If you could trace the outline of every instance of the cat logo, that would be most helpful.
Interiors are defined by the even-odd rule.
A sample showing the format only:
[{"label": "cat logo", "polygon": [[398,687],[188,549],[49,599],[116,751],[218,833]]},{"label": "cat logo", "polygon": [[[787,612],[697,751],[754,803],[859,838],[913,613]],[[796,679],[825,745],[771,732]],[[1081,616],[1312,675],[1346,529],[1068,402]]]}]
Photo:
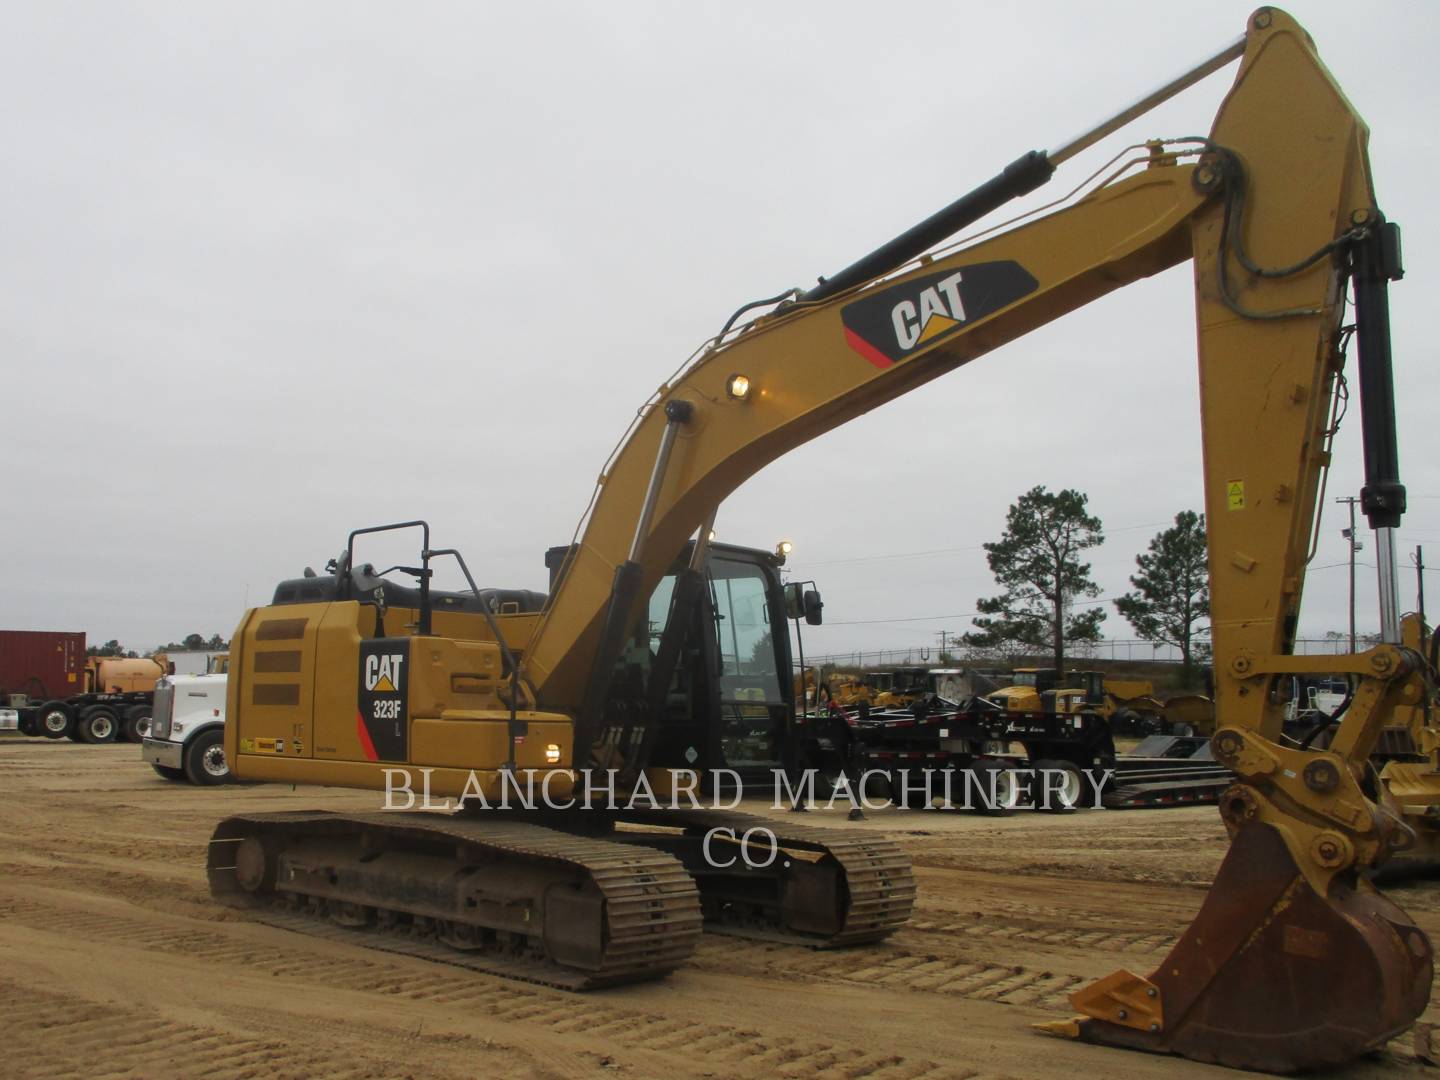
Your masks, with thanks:
[{"label": "cat logo", "polygon": [[409,727],[408,692],[406,673],[411,641],[407,638],[377,638],[361,642],[356,717],[356,738],[361,752],[368,761],[407,761]]},{"label": "cat logo", "polygon": [[401,668],[407,658],[404,654],[370,654],[365,657],[365,672],[364,685],[366,690],[379,693],[394,693],[401,682]]},{"label": "cat logo", "polygon": [[932,339],[966,321],[965,311],[959,287],[964,271],[958,271],[921,291],[917,302],[903,298],[892,308],[891,317],[897,343],[902,349],[910,350],[918,343]]},{"label": "cat logo", "polygon": [[954,334],[978,320],[987,317],[1036,290],[1039,282],[1027,271],[1012,260],[978,264],[915,277],[864,295],[841,310],[841,317],[847,342],[853,350],[877,367],[886,369],[919,349]]}]

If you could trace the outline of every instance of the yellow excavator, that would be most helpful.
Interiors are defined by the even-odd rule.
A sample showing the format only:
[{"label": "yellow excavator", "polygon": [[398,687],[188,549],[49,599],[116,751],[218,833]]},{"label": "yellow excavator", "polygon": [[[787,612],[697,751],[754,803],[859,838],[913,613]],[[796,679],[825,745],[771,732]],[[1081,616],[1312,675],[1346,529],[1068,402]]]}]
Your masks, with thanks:
[{"label": "yellow excavator", "polygon": [[[296,580],[272,605],[247,612],[233,637],[225,749],[239,778],[465,797],[468,813],[245,814],[219,824],[209,850],[214,895],[276,921],[322,918],[366,929],[379,948],[446,949],[476,966],[579,988],[655,976],[683,963],[701,927],[822,945],[874,941],[907,917],[915,888],[907,859],[874,833],[771,825],[783,857],[746,866],[744,838],[758,821],[715,810],[634,807],[637,790],[679,795],[695,745],[672,734],[716,723],[716,708],[759,719],[767,693],[751,666],[761,632],[786,626],[741,565],[726,566],[707,540],[719,505],[748,477],[789,450],[1114,290],[1189,259],[1194,270],[1212,604],[1218,758],[1239,777],[1219,803],[1232,845],[1194,922],[1154,973],[1117,972],[1073,996],[1080,1017],[1054,1029],[1088,1041],[1273,1071],[1332,1066],[1376,1047],[1411,1024],[1428,1002],[1433,958],[1429,938],[1363,875],[1413,838],[1366,764],[1374,741],[1399,702],[1421,700],[1431,668],[1400,641],[1395,606],[1394,532],[1405,506],[1396,460],[1387,285],[1401,275],[1397,230],[1378,210],[1366,152],[1368,132],[1297,23],[1279,9],[1260,8],[1239,40],[1095,129],[1050,152],[1029,152],[975,191],[818,285],[742,308],[642,409],[602,473],[576,542],[555,556],[549,596],[478,588],[432,590],[433,562],[458,555],[431,548],[427,529],[407,588],[355,560],[356,532],[328,575]],[[1355,656],[1312,658],[1293,654],[1305,567],[1352,341],[1357,346],[1366,471],[1362,500],[1380,549],[1383,643]],[[1133,146],[1089,190],[975,238],[948,238],[1047,181],[1059,165],[1182,88],[1238,59],[1238,71],[1207,136]],[[1321,667],[1354,677],[1354,697],[1326,751],[1281,745],[1282,683]],[[518,785],[544,791],[544,805],[495,805]],[[592,783],[608,776],[621,798]]]}]

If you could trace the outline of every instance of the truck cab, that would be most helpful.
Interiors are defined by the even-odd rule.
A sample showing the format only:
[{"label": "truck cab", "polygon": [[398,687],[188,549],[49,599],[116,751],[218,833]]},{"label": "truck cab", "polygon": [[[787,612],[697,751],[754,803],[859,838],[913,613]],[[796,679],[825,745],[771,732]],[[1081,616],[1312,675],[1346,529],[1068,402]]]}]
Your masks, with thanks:
[{"label": "truck cab", "polygon": [[143,741],[141,757],[163,778],[174,781],[186,780],[197,785],[214,785],[228,782],[230,775],[224,748],[225,701],[227,688],[228,655],[222,654],[209,659],[205,674],[163,676],[155,685],[151,732]]}]

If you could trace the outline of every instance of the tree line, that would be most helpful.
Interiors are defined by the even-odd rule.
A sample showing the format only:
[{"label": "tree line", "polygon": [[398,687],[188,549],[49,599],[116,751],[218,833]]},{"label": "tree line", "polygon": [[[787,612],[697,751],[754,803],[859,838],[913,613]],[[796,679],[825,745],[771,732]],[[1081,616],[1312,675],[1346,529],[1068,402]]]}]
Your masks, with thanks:
[{"label": "tree line", "polygon": [[[1001,593],[978,599],[974,630],[960,639],[972,649],[1013,653],[1023,649],[1053,653],[1055,669],[1063,671],[1067,644],[1099,641],[1101,626],[1108,614],[1083,553],[1104,543],[1102,521],[1088,511],[1088,496],[1072,488],[1053,493],[1038,485],[1020,496],[1009,509],[1004,532],[996,542],[983,544],[987,561]],[[1192,679],[1197,665],[1208,655],[1203,622],[1209,618],[1209,585],[1204,514],[1186,510],[1176,513],[1174,524],[1151,539],[1147,550],[1136,556],[1136,572],[1129,577],[1132,590],[1110,601],[1142,640],[1171,645],[1179,650],[1186,679]]]},{"label": "tree line", "polygon": [[[152,655],[163,652],[207,650],[223,650],[228,648],[228,642],[223,635],[216,633],[207,638],[196,632],[185,636],[181,642],[171,642],[157,646],[144,655]],[[117,639],[112,639],[101,645],[90,645],[87,649],[87,655],[95,657],[138,658],[141,654],[132,649],[126,649]]]}]

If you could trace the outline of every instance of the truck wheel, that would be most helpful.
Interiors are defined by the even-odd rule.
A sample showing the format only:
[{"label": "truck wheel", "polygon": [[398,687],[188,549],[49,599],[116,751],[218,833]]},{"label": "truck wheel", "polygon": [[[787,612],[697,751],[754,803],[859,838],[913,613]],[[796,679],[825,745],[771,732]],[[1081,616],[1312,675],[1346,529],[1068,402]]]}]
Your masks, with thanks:
[{"label": "truck wheel", "polygon": [[59,739],[71,735],[74,729],[74,716],[70,706],[60,701],[51,701],[42,705],[36,714],[36,724],[39,734],[51,739]]},{"label": "truck wheel", "polygon": [[[878,803],[891,799],[893,794],[893,789],[888,775],[875,770],[866,769],[859,778],[860,786],[863,791],[863,798]],[[857,792],[857,798],[861,794]]]},{"label": "truck wheel", "polygon": [[956,797],[969,799],[968,810],[985,815],[1007,815],[1014,809],[1017,799],[1015,775],[1011,768],[1004,766],[989,768],[976,766],[974,770],[975,780],[973,786],[967,785],[963,772],[958,779],[961,789]]},{"label": "truck wheel", "polygon": [[82,712],[77,722],[76,731],[80,741],[92,744],[100,744],[114,742],[119,735],[121,726],[114,710],[107,706],[93,706]]},{"label": "truck wheel", "polygon": [[937,791],[932,791],[930,786],[939,770],[924,771],[918,770],[919,776],[914,772],[908,772],[904,775],[899,771],[892,773],[889,780],[892,801],[898,808],[924,810],[930,808]]},{"label": "truck wheel", "polygon": [[152,768],[156,774],[169,781],[182,781],[186,779],[185,771],[181,768],[174,768],[157,764],[152,764]]},{"label": "truck wheel", "polygon": [[[1055,759],[1043,759],[1030,764],[1037,771],[1030,779],[1030,803],[1033,809],[1054,813],[1066,813],[1075,811],[1082,805],[1086,786],[1085,778],[1078,767],[1067,761]],[[1063,773],[1064,777],[1057,777],[1057,773]]]},{"label": "truck wheel", "polygon": [[135,705],[126,711],[123,729],[124,738],[131,742],[141,742],[150,735],[152,727],[152,710],[149,705]]},{"label": "truck wheel", "polygon": [[1115,732],[1123,734],[1130,734],[1140,730],[1140,713],[1132,709],[1123,707],[1115,711],[1111,718],[1111,726]]},{"label": "truck wheel", "polygon": [[194,737],[184,751],[184,770],[187,777],[193,784],[210,786],[226,783],[230,777],[224,746],[223,730],[213,728]]},{"label": "truck wheel", "polygon": [[814,755],[810,759],[813,763],[812,767],[816,770],[814,796],[818,801],[831,798],[841,783],[841,779],[845,774],[845,757],[837,751],[827,750]]}]

